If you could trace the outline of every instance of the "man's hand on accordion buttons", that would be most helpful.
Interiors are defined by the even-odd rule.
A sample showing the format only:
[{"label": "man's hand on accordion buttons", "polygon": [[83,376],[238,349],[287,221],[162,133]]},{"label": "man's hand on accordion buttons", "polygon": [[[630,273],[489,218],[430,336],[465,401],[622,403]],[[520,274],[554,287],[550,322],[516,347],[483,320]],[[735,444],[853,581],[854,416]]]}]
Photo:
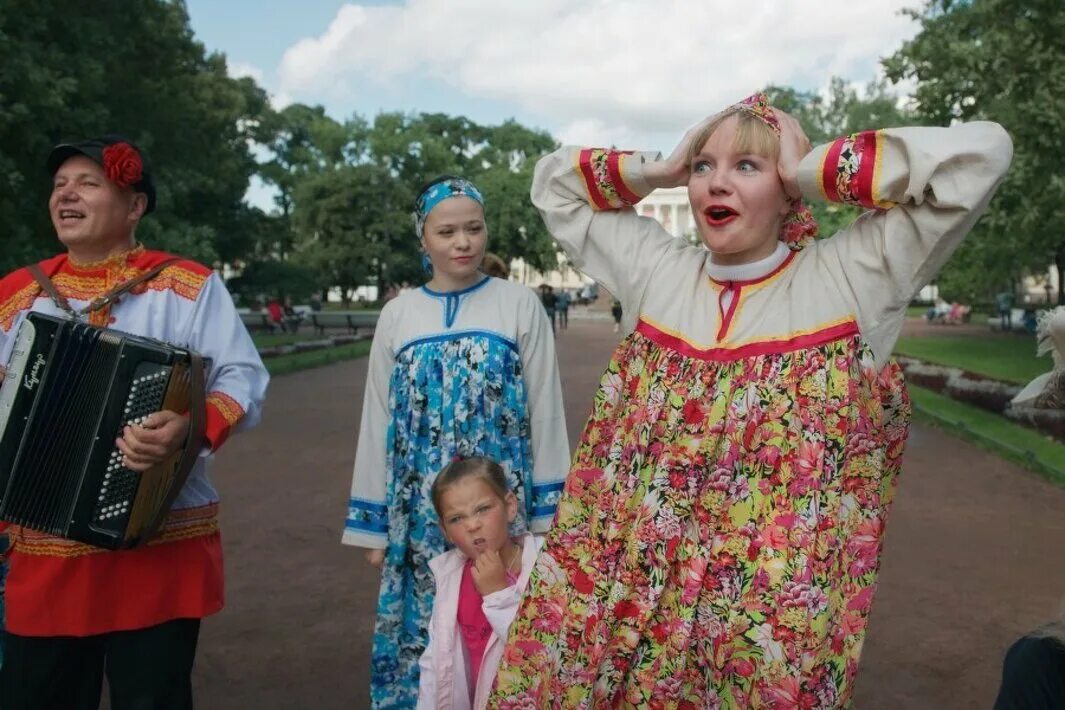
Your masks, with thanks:
[{"label": "man's hand on accordion buttons", "polygon": [[164,410],[150,414],[141,425],[130,425],[125,428],[122,437],[116,440],[116,445],[125,456],[123,465],[132,470],[143,472],[167,459],[178,450],[187,437],[189,426],[188,417],[169,410]]}]

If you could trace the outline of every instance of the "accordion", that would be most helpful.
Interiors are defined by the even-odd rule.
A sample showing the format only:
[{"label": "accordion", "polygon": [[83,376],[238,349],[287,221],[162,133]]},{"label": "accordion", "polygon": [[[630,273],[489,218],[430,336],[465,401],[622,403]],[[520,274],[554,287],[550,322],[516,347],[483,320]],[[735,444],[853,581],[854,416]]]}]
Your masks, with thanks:
[{"label": "accordion", "polygon": [[[66,319],[30,312],[18,328],[8,370],[0,391],[0,519],[48,534],[108,549],[130,548],[146,542],[157,533],[194,464],[204,439],[204,362],[197,353],[157,341]],[[123,455],[115,444],[127,424],[141,423],[146,416],[161,409],[189,413],[190,425],[186,442],[171,458],[141,473],[123,467]]]}]

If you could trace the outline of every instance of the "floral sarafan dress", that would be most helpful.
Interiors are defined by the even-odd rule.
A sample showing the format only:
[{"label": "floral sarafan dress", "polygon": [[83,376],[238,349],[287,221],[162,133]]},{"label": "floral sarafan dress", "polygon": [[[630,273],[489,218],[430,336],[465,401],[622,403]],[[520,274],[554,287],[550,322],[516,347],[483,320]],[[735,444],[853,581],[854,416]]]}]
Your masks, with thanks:
[{"label": "floral sarafan dress", "polygon": [[801,163],[800,182],[807,197],[846,198],[870,208],[854,225],[832,237],[792,251],[783,245],[763,262],[736,267],[713,265],[706,251],[665,234],[657,224],[626,208],[651,191],[641,178],[641,154],[562,149],[539,163],[532,194],[549,227],[575,263],[622,299],[631,333],[619,346],[604,375],[568,477],[558,512],[509,638],[490,707],[835,708],[849,704],[875,587],[883,534],[907,434],[909,406],[900,370],[889,357],[910,299],[935,273],[982,212],[1010,162],[1010,138],[996,124],[976,123],[945,129],[900,129],[856,134],[817,149]]}]

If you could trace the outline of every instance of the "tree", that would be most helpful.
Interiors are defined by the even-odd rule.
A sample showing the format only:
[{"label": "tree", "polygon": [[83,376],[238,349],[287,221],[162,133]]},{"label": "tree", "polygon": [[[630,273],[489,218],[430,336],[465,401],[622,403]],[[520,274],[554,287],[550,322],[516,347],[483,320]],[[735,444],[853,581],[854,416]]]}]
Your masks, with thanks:
[{"label": "tree", "polygon": [[365,149],[364,143],[366,130],[365,122],[356,117],[351,121],[343,124],[326,115],[323,107],[292,104],[275,113],[270,113],[263,124],[270,137],[265,147],[271,158],[259,165],[258,172],[263,180],[277,188],[275,202],[280,212],[278,219],[282,226],[276,233],[277,241],[261,243],[262,256],[271,254],[282,260],[286,258],[298,237],[292,228],[291,219],[297,186],[307,177],[338,169],[357,158]]},{"label": "tree", "polygon": [[[1060,175],[1065,152],[1065,13],[1065,6],[1057,0],[932,0],[910,14],[921,23],[921,31],[883,64],[891,81],[915,81],[914,109],[929,121],[943,125],[955,120],[993,119],[1007,128],[1014,140],[1014,162],[989,211],[946,268],[943,281],[960,283],[969,279],[984,296],[999,290],[1026,270],[1041,271],[1054,262],[1061,277],[1065,268],[1065,241],[1060,226],[1065,218],[1065,182]],[[1065,297],[1059,288],[1059,303],[1065,303]]]},{"label": "tree", "polygon": [[[886,81],[870,81],[862,93],[839,77],[833,77],[824,97],[816,93],[798,91],[790,87],[769,86],[765,91],[773,105],[794,116],[801,124],[814,146],[839,137],[866,130],[912,125],[920,121],[918,117],[900,107],[898,97],[888,89]],[[813,201],[808,205],[818,223],[820,236],[831,236],[853,222],[861,213],[861,209],[853,206]]]},{"label": "tree", "polygon": [[250,305],[262,297],[273,298],[282,298],[287,296],[300,300],[308,298],[321,288],[319,274],[309,267],[291,262],[266,259],[252,261],[245,264],[240,275],[227,281],[227,288],[241,304]]},{"label": "tree", "polygon": [[382,292],[386,282],[410,281],[417,272],[415,238],[408,206],[412,198],[408,189],[386,169],[373,163],[338,168],[305,177],[297,187],[294,223],[302,238],[294,259],[312,269],[327,284],[340,287],[343,301],[347,305],[355,288],[375,281]]},{"label": "tree", "polygon": [[295,244],[292,258],[321,274],[325,282],[341,287],[345,300],[356,286],[374,282],[383,290],[388,283],[415,282],[424,278],[412,216],[416,191],[428,181],[443,174],[463,175],[477,183],[485,196],[490,248],[506,259],[521,257],[540,270],[557,266],[557,249],[529,198],[534,161],[556,145],[550,135],[509,121],[497,126],[481,126],[466,118],[437,114],[382,113],[369,125],[356,115],[339,132],[319,108],[301,107],[280,117],[282,129],[274,143],[276,159],[266,165],[271,181],[283,190],[278,205],[291,205]]},{"label": "tree", "polygon": [[0,268],[5,270],[55,252],[56,245],[46,208],[50,185],[42,164],[51,146],[62,141],[118,131],[138,143],[151,159],[158,188],[159,210],[143,222],[137,237],[155,247],[173,250],[208,263],[236,258],[246,245],[248,211],[242,200],[255,165],[247,143],[260,137],[261,117],[267,109],[265,92],[250,79],[230,79],[223,56],[209,53],[193,37],[184,3],[161,0],[102,0],[83,4],[44,0],[33,3],[0,3],[0,218],[8,230]]}]

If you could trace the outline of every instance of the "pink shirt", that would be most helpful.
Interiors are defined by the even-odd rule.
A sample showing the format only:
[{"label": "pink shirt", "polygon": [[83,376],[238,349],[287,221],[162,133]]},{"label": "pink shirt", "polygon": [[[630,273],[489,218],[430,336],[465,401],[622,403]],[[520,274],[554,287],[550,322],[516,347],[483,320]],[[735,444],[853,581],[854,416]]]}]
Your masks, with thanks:
[{"label": "pink shirt", "polygon": [[[472,561],[467,561],[463,568],[458,600],[457,621],[459,630],[467,651],[470,662],[468,669],[470,678],[477,678],[486,646],[492,630],[482,607],[482,596],[475,587],[472,575]],[[472,681],[468,687],[473,687]]]},{"label": "pink shirt", "polygon": [[[472,681],[478,677],[486,646],[493,631],[483,609],[482,603],[483,599],[474,583],[472,575],[472,560],[467,560],[463,567],[458,599],[457,624],[470,661],[468,670],[470,682],[468,686],[471,690],[471,702],[475,683]],[[508,586],[513,584],[517,579],[508,572],[507,576]]]}]

